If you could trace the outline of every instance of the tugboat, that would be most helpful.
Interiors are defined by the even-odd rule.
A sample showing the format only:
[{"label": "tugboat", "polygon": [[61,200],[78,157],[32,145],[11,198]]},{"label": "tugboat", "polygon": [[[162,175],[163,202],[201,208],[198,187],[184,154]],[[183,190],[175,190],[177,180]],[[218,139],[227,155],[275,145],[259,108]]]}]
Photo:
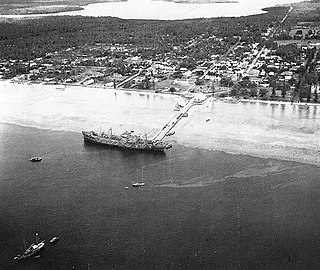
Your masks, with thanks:
[{"label": "tugboat", "polygon": [[42,159],[42,157],[33,157],[29,159],[29,161],[34,162],[40,162]]},{"label": "tugboat", "polygon": [[23,253],[18,255],[15,258],[14,256],[14,260],[18,260],[25,259],[36,254],[37,253],[43,248],[45,244],[45,240],[39,242],[38,238],[38,234],[36,232],[36,236],[35,243],[31,244]]}]

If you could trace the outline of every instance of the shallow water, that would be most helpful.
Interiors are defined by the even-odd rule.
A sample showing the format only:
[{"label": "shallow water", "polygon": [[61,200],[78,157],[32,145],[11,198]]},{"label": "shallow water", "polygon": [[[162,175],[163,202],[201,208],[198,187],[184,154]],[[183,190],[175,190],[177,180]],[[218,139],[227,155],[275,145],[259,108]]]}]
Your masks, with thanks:
[{"label": "shallow water", "polygon": [[[320,107],[288,104],[284,105],[244,102],[236,104],[219,103],[209,100],[205,105],[193,107],[189,112],[189,117],[182,119],[174,129],[175,135],[166,139],[184,146],[218,150],[236,154],[247,154],[259,157],[268,157],[305,162],[317,165],[318,159],[320,120]],[[81,132],[81,130],[107,130],[112,127],[114,133],[120,133],[126,130],[133,130],[137,133],[152,136],[160,129],[177,113],[172,110],[180,98],[174,95],[165,95],[149,93],[126,92],[122,90],[69,87],[64,91],[59,91],[53,86],[11,84],[7,82],[1,82],[0,93],[0,122],[22,125],[46,129]]]}]

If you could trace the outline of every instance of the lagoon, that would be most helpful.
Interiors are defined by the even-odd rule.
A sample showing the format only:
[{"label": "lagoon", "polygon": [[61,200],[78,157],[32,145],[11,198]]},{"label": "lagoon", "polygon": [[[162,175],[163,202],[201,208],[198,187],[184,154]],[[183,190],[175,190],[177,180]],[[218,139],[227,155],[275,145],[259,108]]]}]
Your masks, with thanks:
[{"label": "lagoon", "polygon": [[85,6],[83,10],[78,11],[55,13],[56,14],[33,15],[7,15],[0,16],[1,17],[9,17],[13,18],[26,17],[51,16],[64,15],[71,15],[92,16],[96,17],[101,16],[111,16],[126,19],[148,19],[171,20],[183,19],[200,18],[244,16],[263,13],[262,8],[268,7],[280,4],[287,4],[300,1],[288,0],[261,0],[257,1],[247,0],[240,0],[234,3],[193,4],[177,3],[166,1],[142,0],[129,0],[125,2],[98,3]]}]

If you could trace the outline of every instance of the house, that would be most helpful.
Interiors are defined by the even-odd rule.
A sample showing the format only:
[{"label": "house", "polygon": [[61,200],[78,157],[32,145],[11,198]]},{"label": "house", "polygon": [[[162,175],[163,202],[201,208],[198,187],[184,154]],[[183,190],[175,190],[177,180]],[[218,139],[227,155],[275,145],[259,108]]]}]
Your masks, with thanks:
[{"label": "house", "polygon": [[94,83],[94,80],[92,79],[90,79],[85,81],[84,80],[83,85],[88,86],[86,85],[90,85]]},{"label": "house", "polygon": [[[188,70],[184,72],[183,71],[182,76],[185,78],[189,78],[192,74],[193,73],[189,70]],[[180,69],[181,71],[183,70],[181,69]]]},{"label": "house", "polygon": [[159,63],[155,63],[153,66],[155,69],[162,73],[173,73],[175,71],[175,67],[170,66],[165,64]]}]

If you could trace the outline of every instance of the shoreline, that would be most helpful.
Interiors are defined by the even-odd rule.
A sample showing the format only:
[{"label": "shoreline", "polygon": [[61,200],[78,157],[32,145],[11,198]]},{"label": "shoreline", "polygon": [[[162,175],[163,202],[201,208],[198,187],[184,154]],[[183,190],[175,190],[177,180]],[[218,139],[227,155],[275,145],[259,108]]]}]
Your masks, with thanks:
[{"label": "shoreline", "polygon": [[28,16],[28,15],[32,16],[54,14],[66,12],[80,11],[84,9],[82,6],[61,5],[60,5],[54,5],[50,6],[42,6],[28,7],[24,7],[16,9],[17,8],[9,9],[7,13],[6,10],[1,10],[1,7],[0,10],[0,16]]},{"label": "shoreline", "polygon": [[240,103],[241,102],[246,103],[244,102],[255,103],[273,104],[278,105],[292,105],[305,106],[309,107],[310,106],[320,106],[320,103],[304,103],[294,102],[276,101],[267,101],[263,100],[247,99],[241,99]]},{"label": "shoreline", "polygon": [[[80,84],[56,84],[40,83],[22,82],[14,82],[10,80],[12,79],[0,79],[0,82],[3,82],[8,83],[14,85],[19,85],[38,86],[42,86],[40,85],[46,86],[50,86],[54,87],[58,91],[64,91],[69,88],[82,88],[86,89],[103,90],[117,90],[125,92],[135,92],[141,94],[141,93],[159,95],[180,96],[184,93],[174,92],[160,92],[156,93],[155,91],[148,89],[149,90],[144,89],[140,89],[126,88],[119,87],[115,88],[111,87],[99,87],[92,85],[87,85],[87,86]],[[64,89],[58,89],[60,85],[64,87]]]},{"label": "shoreline", "polygon": [[[57,84],[37,83],[33,83],[29,81],[25,82],[16,82],[10,81],[13,79],[0,79],[0,82],[6,82],[12,84],[33,85],[55,86],[56,88],[63,85],[66,89],[70,87],[78,87],[88,89],[97,89],[114,90],[118,90],[127,92],[131,92],[151,94],[162,95],[178,96],[182,97],[185,92],[159,92],[157,93],[153,90],[125,88],[119,87],[120,88],[106,87],[99,87],[92,85],[93,86],[88,85],[88,86],[83,85],[71,84]],[[266,104],[285,105],[310,106],[320,106],[320,103],[311,103],[283,101],[262,100],[256,99],[243,99],[239,98],[239,102],[244,103],[248,102],[249,103],[261,103]],[[227,99],[219,97],[209,96],[209,98],[215,102],[219,102],[230,103]],[[57,90],[64,91],[64,90],[57,89]],[[207,95],[212,95],[211,93]],[[195,95],[198,93],[194,93]],[[214,93],[217,94],[219,93]]]},{"label": "shoreline", "polygon": [[[80,4],[74,0],[70,0],[70,2],[65,2],[65,9],[61,11],[34,11],[31,9],[41,9],[42,6],[27,7],[23,7],[19,9],[29,9],[31,10],[19,11],[13,11],[14,9],[1,10],[0,6],[0,18],[13,19],[24,19],[48,16],[75,16],[102,17],[106,17],[110,16],[122,19],[135,20],[155,20],[172,21],[196,19],[209,18],[219,18],[223,17],[230,18],[245,17],[255,15],[260,15],[272,12],[273,8],[280,6],[282,8],[286,8],[289,3],[265,3],[264,5],[257,8],[248,13],[243,10],[239,13],[234,14],[234,11],[226,15],[221,14],[203,15],[180,17],[157,17],[156,14],[153,18],[149,16],[145,17],[140,17],[115,14],[103,14],[99,15],[87,13],[85,12],[88,7],[89,10],[91,5],[104,4],[120,4],[133,1],[131,0],[95,0],[92,2],[84,1]],[[190,2],[187,0],[155,0],[150,0],[150,2],[165,2],[178,5],[188,5],[186,6],[198,5],[202,6],[209,5],[225,5],[227,6],[233,4],[237,5],[243,3],[239,0],[204,0],[204,2],[200,0],[191,0]],[[50,2],[45,4],[50,8]],[[304,0],[298,0],[301,2]]]},{"label": "shoreline", "polygon": [[31,17],[39,15],[39,16],[44,15],[51,15],[49,14],[55,15],[61,13],[79,11],[84,10],[84,6],[85,7],[91,4],[106,3],[123,2],[126,0],[96,0],[90,1],[82,0],[80,4],[78,1],[69,1],[64,1],[64,4],[59,4],[58,5],[56,1],[48,2],[38,5],[32,5],[32,3],[26,3],[24,7],[22,3],[19,7],[12,6],[14,7],[4,7],[4,8],[0,6],[0,16],[26,16],[30,15]]}]

